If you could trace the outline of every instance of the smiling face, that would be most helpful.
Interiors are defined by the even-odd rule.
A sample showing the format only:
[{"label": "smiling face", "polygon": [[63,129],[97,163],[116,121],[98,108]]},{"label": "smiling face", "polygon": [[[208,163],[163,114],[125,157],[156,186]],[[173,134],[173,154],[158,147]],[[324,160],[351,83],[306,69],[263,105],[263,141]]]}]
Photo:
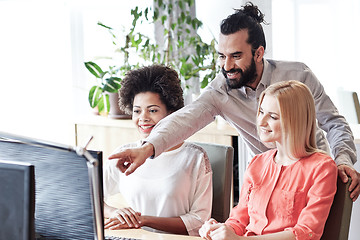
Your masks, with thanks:
[{"label": "smiling face", "polygon": [[262,59],[262,55],[259,59],[259,53],[262,53],[263,48],[255,51],[255,57],[253,54],[251,45],[248,42],[247,44],[248,34],[247,30],[241,30],[237,32],[229,35],[220,34],[219,39],[218,53],[219,55],[219,63],[228,85],[231,88],[239,88],[243,86],[247,86],[255,88],[257,84],[256,80],[258,76],[256,62]]},{"label": "smiling face", "polygon": [[166,105],[160,100],[159,94],[151,92],[143,92],[135,95],[133,103],[133,110],[132,119],[142,137],[145,138],[148,136],[154,127],[158,122],[169,114],[167,110]]},{"label": "smiling face", "polygon": [[261,141],[265,143],[270,143],[275,142],[281,144],[282,142],[282,132],[280,114],[280,109],[279,104],[277,100],[274,96],[269,95],[265,95],[260,105],[259,110],[257,121],[259,136]]}]

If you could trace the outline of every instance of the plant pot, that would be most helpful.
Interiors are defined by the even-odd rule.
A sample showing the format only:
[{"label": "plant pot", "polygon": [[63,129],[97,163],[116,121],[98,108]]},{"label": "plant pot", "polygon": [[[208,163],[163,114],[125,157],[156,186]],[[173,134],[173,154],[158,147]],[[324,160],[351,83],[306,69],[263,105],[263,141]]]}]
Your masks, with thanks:
[{"label": "plant pot", "polygon": [[131,115],[126,114],[126,113],[119,108],[119,96],[118,92],[114,93],[107,93],[109,94],[110,108],[109,112],[108,117],[116,119],[131,119]]}]

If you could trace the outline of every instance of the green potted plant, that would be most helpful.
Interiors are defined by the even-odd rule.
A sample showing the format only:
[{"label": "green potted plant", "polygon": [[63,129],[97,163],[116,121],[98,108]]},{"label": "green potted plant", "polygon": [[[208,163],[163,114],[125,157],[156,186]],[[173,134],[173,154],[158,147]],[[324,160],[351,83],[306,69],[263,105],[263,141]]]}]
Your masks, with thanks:
[{"label": "green potted plant", "polygon": [[119,66],[117,65],[112,65],[108,66],[108,70],[104,71],[99,65],[92,61],[84,62],[85,66],[93,76],[95,76],[97,82],[90,88],[88,98],[89,103],[91,108],[97,108],[97,110],[100,115],[113,117],[114,118],[128,118],[132,117],[125,113],[119,108],[118,103],[118,92],[121,86],[121,81],[126,72],[136,66],[130,66],[129,59],[129,49],[134,47],[131,42],[133,31],[130,31],[125,37],[125,45],[121,47],[117,46],[120,44],[117,40],[117,35],[114,33],[112,28],[103,24],[98,21],[98,25],[108,30],[112,37],[112,42],[116,47],[115,53],[121,53],[123,58],[123,64]]},{"label": "green potted plant", "polygon": [[88,99],[89,103],[92,108],[97,108],[98,113],[102,115],[107,115],[111,110],[110,99],[112,99],[114,94],[116,95],[121,86],[121,78],[113,75],[117,72],[114,68],[110,67],[108,71],[104,71],[95,63],[90,61],[85,63],[86,67],[92,75],[94,75],[98,82],[90,88]]},{"label": "green potted plant", "polygon": [[[91,88],[89,94],[89,102],[91,107],[97,107],[100,113],[107,113],[111,107],[109,100],[109,93],[115,93],[121,88],[121,79],[128,70],[155,63],[164,64],[172,67],[178,72],[183,84],[185,94],[192,86],[186,83],[192,78],[199,82],[201,88],[206,87],[210,80],[214,78],[219,69],[216,63],[217,53],[215,46],[216,42],[214,38],[209,44],[202,41],[201,37],[197,33],[198,28],[202,26],[202,22],[195,17],[191,17],[190,10],[194,4],[194,0],[169,0],[165,1],[161,0],[154,0],[155,4],[141,10],[137,7],[131,10],[131,14],[133,18],[130,30],[125,36],[126,40],[124,46],[120,46],[118,40],[113,28],[100,23],[97,24],[107,29],[113,38],[113,44],[116,45],[115,53],[122,53],[124,61],[121,66],[109,66],[109,71],[103,71],[95,62],[86,62],[85,66],[100,82]],[[162,26],[163,43],[161,47],[149,37],[137,31],[136,26],[145,22],[150,23],[157,24]],[[130,49],[141,60],[133,64],[129,64],[129,53]]]}]

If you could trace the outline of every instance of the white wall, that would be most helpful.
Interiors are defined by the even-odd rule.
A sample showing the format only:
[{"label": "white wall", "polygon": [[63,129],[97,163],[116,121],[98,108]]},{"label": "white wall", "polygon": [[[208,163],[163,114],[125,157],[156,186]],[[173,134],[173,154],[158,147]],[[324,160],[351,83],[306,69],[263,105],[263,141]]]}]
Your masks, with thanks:
[{"label": "white wall", "polygon": [[360,29],[358,25],[360,18],[360,0],[345,0],[341,1],[331,0],[326,1],[320,0],[272,0],[273,4],[273,17],[272,21],[273,29],[273,55],[275,59],[292,60],[305,62],[314,72],[322,83],[330,96],[337,106],[339,104],[337,92],[338,88],[360,92],[360,82],[358,78],[357,73],[360,51],[358,44],[360,40]]},{"label": "white wall", "polygon": [[64,3],[59,1],[0,1],[0,27],[1,31],[0,44],[0,84],[1,90],[0,99],[1,105],[0,130],[55,141],[66,142],[71,141],[70,128],[70,119],[73,102],[71,98],[72,86],[70,39],[68,11]]},{"label": "white wall", "polygon": [[0,27],[1,31],[0,44],[0,85],[1,89],[0,100],[1,104],[0,123],[0,131],[4,131],[67,144],[74,144],[74,120],[77,114],[91,114],[92,110],[87,101],[88,91],[95,80],[83,65],[84,61],[93,61],[99,56],[110,56],[114,53],[110,35],[103,29],[97,25],[98,20],[119,30],[124,26],[130,26],[130,10],[133,6],[146,4],[152,1],[137,0],[127,1],[105,0],[101,1],[69,0],[1,0],[0,5]]}]

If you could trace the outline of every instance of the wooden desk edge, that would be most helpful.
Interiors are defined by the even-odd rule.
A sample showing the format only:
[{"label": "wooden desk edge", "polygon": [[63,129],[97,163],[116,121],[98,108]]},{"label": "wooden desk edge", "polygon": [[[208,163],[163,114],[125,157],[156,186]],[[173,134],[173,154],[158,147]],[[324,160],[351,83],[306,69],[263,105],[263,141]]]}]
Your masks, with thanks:
[{"label": "wooden desk edge", "polygon": [[158,233],[152,232],[142,229],[132,229],[114,230],[110,230],[106,229],[105,231],[105,235],[108,236],[112,236],[128,238],[132,238],[148,240],[176,240],[180,239],[187,240],[201,240],[202,238],[194,236],[178,235],[174,234]]}]

